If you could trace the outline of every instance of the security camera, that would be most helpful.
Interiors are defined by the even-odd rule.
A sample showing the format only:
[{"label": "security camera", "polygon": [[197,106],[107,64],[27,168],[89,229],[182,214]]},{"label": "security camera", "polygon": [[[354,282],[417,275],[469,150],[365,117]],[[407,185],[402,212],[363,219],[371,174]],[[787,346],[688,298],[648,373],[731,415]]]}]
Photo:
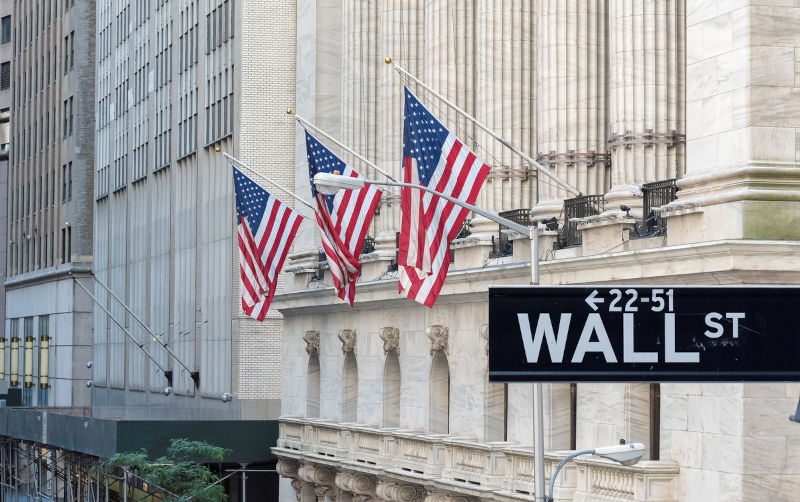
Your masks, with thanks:
[{"label": "security camera", "polygon": [[620,205],[620,209],[626,213],[626,217],[629,218],[630,218],[630,213],[631,209],[629,206],[622,204],[624,205]]},{"label": "security camera", "polygon": [[93,387],[93,380],[87,380],[86,383],[86,387],[89,388]]},{"label": "security camera", "polygon": [[555,216],[550,218],[545,218],[540,220],[540,223],[544,225],[547,230],[553,231],[558,230],[558,220]]},{"label": "security camera", "polygon": [[228,402],[232,400],[232,394],[228,392],[226,392],[221,395],[221,400],[224,402]]},{"label": "security camera", "polygon": [[165,396],[169,396],[172,393],[173,389],[171,386],[167,386],[163,391]]},{"label": "security camera", "polygon": [[92,362],[91,360],[86,362],[86,367],[88,368],[92,368],[93,366],[93,360]]},{"label": "security camera", "polygon": [[633,184],[632,184],[630,185],[629,186],[629,191],[633,196],[638,197],[643,197],[644,194],[641,186]]}]

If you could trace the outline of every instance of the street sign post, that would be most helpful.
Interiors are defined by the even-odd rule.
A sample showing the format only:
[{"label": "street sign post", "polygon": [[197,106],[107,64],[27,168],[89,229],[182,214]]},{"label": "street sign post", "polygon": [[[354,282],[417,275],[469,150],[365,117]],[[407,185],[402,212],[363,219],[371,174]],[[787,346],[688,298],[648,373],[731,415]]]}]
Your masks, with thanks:
[{"label": "street sign post", "polygon": [[489,287],[489,379],[494,382],[675,381],[800,381],[800,288],[787,286],[763,287],[734,286],[728,287],[646,286],[523,286],[523,287]]}]

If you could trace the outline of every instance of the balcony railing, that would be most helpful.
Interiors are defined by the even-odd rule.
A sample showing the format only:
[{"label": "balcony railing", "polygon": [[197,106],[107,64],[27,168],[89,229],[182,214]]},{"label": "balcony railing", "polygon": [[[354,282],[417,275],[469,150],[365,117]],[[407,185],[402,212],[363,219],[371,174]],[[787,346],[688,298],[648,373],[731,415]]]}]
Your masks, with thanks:
[{"label": "balcony railing", "polygon": [[586,195],[564,200],[564,218],[563,233],[560,240],[560,248],[582,245],[582,237],[581,232],[578,228],[578,222],[572,220],[578,218],[583,218],[599,214],[603,212],[605,207],[605,200],[603,195]]},{"label": "balcony railing", "polygon": [[678,188],[676,184],[677,179],[670,179],[649,183],[642,185],[643,201],[643,210],[644,222],[641,234],[644,236],[651,236],[666,235],[667,230],[666,221],[657,213],[652,209],[673,202],[677,197]]},{"label": "balcony railing", "polygon": [[[385,429],[352,424],[343,424],[316,419],[281,418],[277,447],[272,450],[279,458],[296,460],[302,463],[320,463],[331,467],[371,474],[378,469],[386,475],[408,480],[414,479],[443,486],[456,493],[475,494],[499,500],[508,498],[521,499],[533,498],[534,489],[534,450],[505,442],[479,442],[444,434],[426,434],[389,428]],[[672,462],[646,461],[633,466],[624,466],[587,457],[581,457],[566,465],[556,482],[556,500],[602,500],[608,502],[677,501],[677,487],[678,465]],[[547,452],[545,458],[546,483],[557,465],[569,452]]]},{"label": "balcony railing", "polygon": [[[508,256],[513,253],[513,241],[510,240],[507,232],[509,228],[500,224],[499,229],[498,236],[492,238],[493,246],[491,257],[497,257]],[[516,209],[514,210],[500,212],[499,215],[507,219],[524,226],[530,226],[530,209]]]}]

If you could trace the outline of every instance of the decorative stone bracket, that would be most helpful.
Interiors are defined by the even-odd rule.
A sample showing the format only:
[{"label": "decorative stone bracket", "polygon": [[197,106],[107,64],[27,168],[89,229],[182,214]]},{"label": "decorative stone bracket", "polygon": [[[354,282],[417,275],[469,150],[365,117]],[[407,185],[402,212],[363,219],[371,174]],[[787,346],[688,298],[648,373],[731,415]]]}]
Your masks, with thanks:
[{"label": "decorative stone bracket", "polygon": [[426,335],[431,341],[431,355],[435,354],[436,351],[441,350],[445,352],[445,354],[449,356],[449,330],[447,327],[439,325],[432,325],[426,329]]},{"label": "decorative stone bracket", "polygon": [[422,486],[405,484],[403,485],[395,483],[379,482],[376,489],[376,494],[378,498],[392,502],[421,502],[425,499],[426,491]]},{"label": "decorative stone bracket", "polygon": [[342,350],[343,354],[347,354],[348,352],[352,352],[357,353],[357,335],[355,330],[344,329],[339,332],[338,338],[342,343]]},{"label": "decorative stone bracket", "polygon": [[374,498],[376,497],[377,480],[371,476],[338,472],[335,477],[335,485],[342,490],[358,495]]},{"label": "decorative stone bracket", "polygon": [[384,341],[383,349],[386,356],[388,353],[393,351],[399,354],[399,329],[394,327],[385,327],[380,330],[379,337]]},{"label": "decorative stone bracket", "polygon": [[303,335],[303,339],[306,344],[306,351],[310,356],[313,352],[317,352],[319,355],[320,343],[320,332],[316,330],[310,330]]}]

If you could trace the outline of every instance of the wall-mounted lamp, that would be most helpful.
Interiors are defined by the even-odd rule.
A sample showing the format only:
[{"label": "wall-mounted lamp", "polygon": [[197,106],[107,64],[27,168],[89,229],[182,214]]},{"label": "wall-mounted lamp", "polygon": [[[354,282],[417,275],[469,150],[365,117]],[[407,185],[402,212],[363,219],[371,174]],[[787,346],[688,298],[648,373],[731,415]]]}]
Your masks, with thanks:
[{"label": "wall-mounted lamp", "polygon": [[50,337],[47,335],[41,335],[40,339],[39,380],[39,385],[41,389],[46,389],[50,388],[48,380],[49,374],[49,345]]},{"label": "wall-mounted lamp", "polygon": [[34,336],[26,336],[24,344],[24,387],[27,388],[33,387],[33,368]]},{"label": "wall-mounted lamp", "polygon": [[19,385],[19,343],[20,339],[17,337],[11,337],[10,364],[10,386],[15,387]]},{"label": "wall-mounted lamp", "polygon": [[232,394],[228,392],[226,392],[221,395],[221,400],[224,402],[228,402],[232,400]]}]

